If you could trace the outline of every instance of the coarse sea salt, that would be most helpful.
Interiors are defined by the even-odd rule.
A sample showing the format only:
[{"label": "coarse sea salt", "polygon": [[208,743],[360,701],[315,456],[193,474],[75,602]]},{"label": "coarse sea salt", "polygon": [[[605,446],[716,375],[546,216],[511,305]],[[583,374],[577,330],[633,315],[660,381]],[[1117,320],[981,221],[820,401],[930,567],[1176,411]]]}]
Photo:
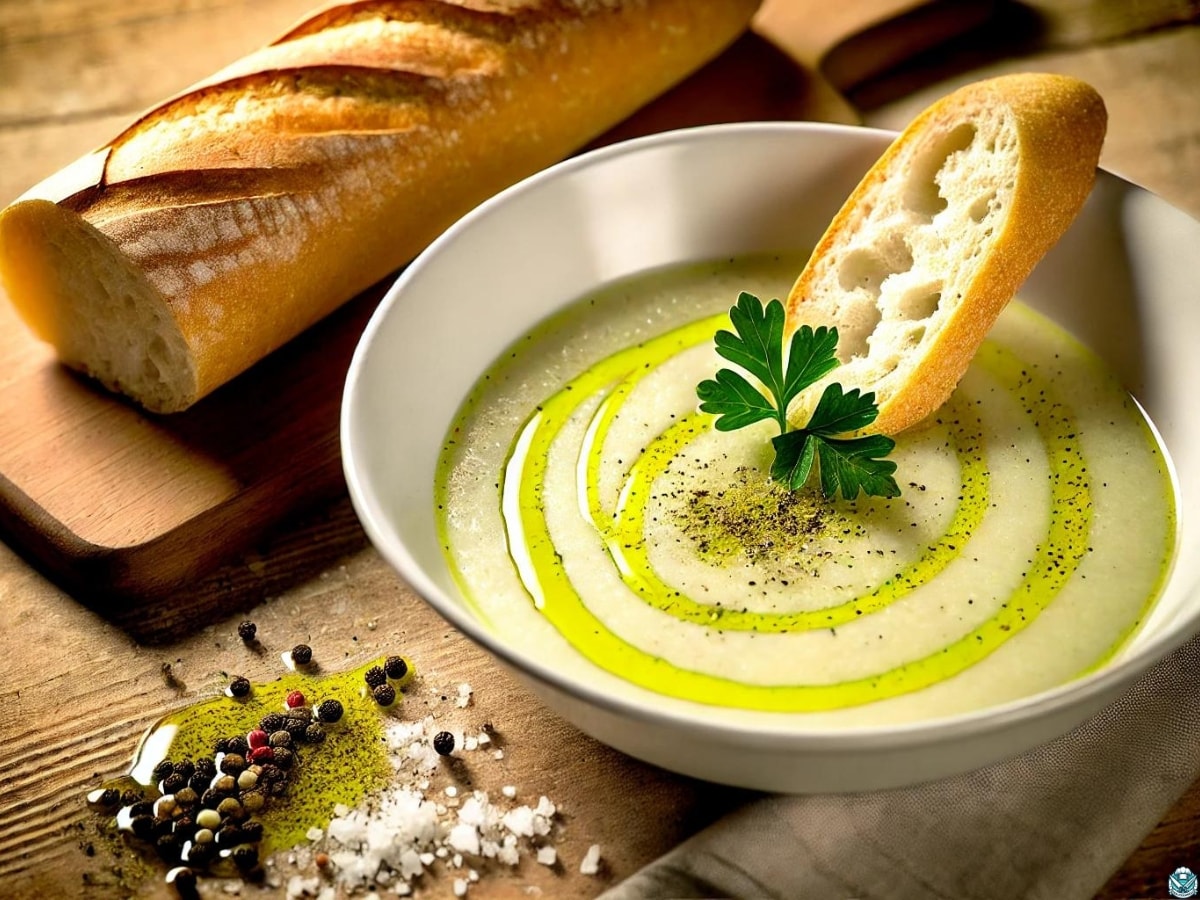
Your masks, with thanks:
[{"label": "coarse sea salt", "polygon": [[[371,894],[381,887],[398,896],[410,896],[418,880],[430,873],[453,874],[453,894],[463,896],[481,877],[479,869],[489,863],[515,868],[524,855],[552,867],[559,857],[551,843],[558,807],[543,795],[534,806],[513,804],[516,788],[505,785],[494,798],[487,790],[464,790],[461,785],[445,785],[435,795],[429,794],[434,774],[446,771],[447,762],[431,748],[434,734],[450,729],[466,754],[488,744],[491,739],[462,741],[462,729],[447,728],[431,715],[420,720],[391,722],[384,734],[395,776],[391,787],[370,796],[354,810],[340,804],[326,827],[309,829],[310,845],[293,852],[300,865],[308,865],[319,850],[330,858],[321,878],[293,877],[286,882],[288,898],[320,897],[327,890],[349,894]],[[470,685],[460,685],[458,697],[470,697]],[[503,757],[498,751],[480,755],[483,759]],[[453,797],[453,807],[439,801]]]}]

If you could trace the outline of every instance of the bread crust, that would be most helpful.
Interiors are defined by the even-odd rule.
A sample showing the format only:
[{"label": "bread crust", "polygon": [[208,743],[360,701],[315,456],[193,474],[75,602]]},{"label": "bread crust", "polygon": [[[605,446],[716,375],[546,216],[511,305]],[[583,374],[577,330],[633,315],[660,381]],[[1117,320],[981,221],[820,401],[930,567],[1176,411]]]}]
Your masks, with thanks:
[{"label": "bread crust", "polygon": [[[277,41],[144,114],[106,146],[47,180],[0,214],[0,275],[17,310],[39,336],[55,345],[64,363],[89,372],[159,413],[184,409],[415,256],[455,219],[498,190],[562,158],[715,56],[744,29],[759,0],[457,0],[357,0],[331,5],[298,24]],[[186,346],[194,376],[186,392],[158,389],[94,360],[94,346],[77,338],[78,322],[125,298],[164,320]],[[78,297],[79,272],[63,268],[95,271],[99,286],[90,300]],[[80,229],[96,231],[96,241],[78,241]]]},{"label": "bread crust", "polygon": [[[1004,76],[970,84],[937,102],[916,117],[865,176],[833,220],[794,285],[786,304],[790,331],[805,323],[838,325],[839,272],[851,251],[862,246],[871,211],[895,203],[897,193],[910,187],[923,145],[999,116],[1015,130],[1016,153],[1010,194],[1006,194],[1007,214],[961,278],[952,278],[961,297],[942,297],[940,302],[954,305],[953,311],[919,325],[925,335],[915,348],[905,348],[901,369],[907,376],[894,386],[868,372],[868,378],[847,383],[840,370],[830,379],[877,393],[881,412],[873,429],[893,434],[921,422],[949,398],[993,323],[1041,258],[1057,242],[1082,207],[1091,190],[1106,128],[1106,111],[1101,97],[1086,83],[1066,76],[1030,73]],[[865,235],[867,242],[910,241],[904,222],[892,227],[884,225]]]}]

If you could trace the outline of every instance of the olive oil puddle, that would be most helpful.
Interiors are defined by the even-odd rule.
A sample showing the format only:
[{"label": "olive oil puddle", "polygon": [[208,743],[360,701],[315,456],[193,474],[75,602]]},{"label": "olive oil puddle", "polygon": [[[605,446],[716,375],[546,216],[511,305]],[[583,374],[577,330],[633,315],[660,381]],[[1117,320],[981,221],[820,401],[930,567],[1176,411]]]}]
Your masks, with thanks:
[{"label": "olive oil puddle", "polygon": [[[389,717],[402,709],[403,693],[397,692],[396,702],[386,709],[376,703],[363,678],[369,669],[385,664],[382,657],[350,671],[328,674],[299,671],[253,686],[246,697],[221,696],[196,703],[166,715],[148,730],[139,743],[129,774],[107,782],[88,794],[88,803],[95,811],[116,815],[118,827],[129,832],[130,808],[137,801],[158,805],[163,796],[174,797],[154,775],[162,760],[195,762],[215,759],[219,776],[221,755],[214,752],[219,741],[249,735],[269,713],[284,714],[288,696],[299,690],[309,704],[308,713],[324,701],[337,700],[344,710],[338,722],[320,722],[326,737],[318,744],[297,737],[281,793],[266,791],[261,809],[227,818],[212,836],[219,853],[191,867],[217,875],[245,874],[246,867],[233,864],[237,847],[254,846],[254,861],[302,843],[311,827],[323,827],[332,819],[339,804],[352,808],[370,793],[384,786],[392,774],[383,735]],[[184,850],[195,838],[198,814],[226,796],[239,796],[235,790],[204,802],[199,794],[191,803],[172,803],[172,813],[155,816],[154,831],[140,837],[169,865],[190,865]],[[221,829],[256,821],[262,825],[260,841],[222,840]],[[408,660],[404,678],[388,680],[397,689],[409,686],[415,674]],[[121,800],[105,803],[106,792],[116,792]],[[162,834],[177,834],[178,840],[160,841]]]}]

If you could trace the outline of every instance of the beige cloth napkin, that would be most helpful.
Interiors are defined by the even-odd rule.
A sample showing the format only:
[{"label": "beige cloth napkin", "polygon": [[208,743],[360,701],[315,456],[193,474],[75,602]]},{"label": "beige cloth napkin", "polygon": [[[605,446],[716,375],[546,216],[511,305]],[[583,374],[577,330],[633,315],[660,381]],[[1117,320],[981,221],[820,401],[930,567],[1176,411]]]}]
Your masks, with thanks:
[{"label": "beige cloth napkin", "polygon": [[[1198,637],[1150,670],[1120,700],[1068,735],[1022,756],[967,774],[906,789],[861,794],[766,798],[732,814],[602,895],[604,900],[644,898],[780,898],[785,900],[948,898],[955,900],[1067,900],[1092,897],[1162,818],[1167,810],[1200,774],[1200,641]],[[1200,858],[1178,859],[1163,873],[1159,896],[1167,897],[1167,878],[1178,865],[1200,871]]]}]

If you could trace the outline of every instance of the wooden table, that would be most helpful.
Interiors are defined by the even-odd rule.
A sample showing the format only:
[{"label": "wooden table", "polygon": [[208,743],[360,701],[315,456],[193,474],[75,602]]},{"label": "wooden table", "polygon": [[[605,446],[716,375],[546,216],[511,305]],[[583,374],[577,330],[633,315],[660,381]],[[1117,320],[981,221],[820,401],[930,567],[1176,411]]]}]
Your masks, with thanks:
[{"label": "wooden table", "polygon": [[[511,783],[527,798],[548,794],[562,809],[556,841],[563,864],[552,870],[527,859],[513,873],[490,871],[471,897],[525,896],[530,885],[553,897],[591,897],[747,799],[749,793],[686,780],[632,761],[582,736],[541,709],[523,688],[431,613],[369,549],[344,498],[285,525],[196,586],[188,603],[105,615],[60,592],[4,544],[0,551],[0,897],[118,896],[163,891],[157,878],[140,885],[135,868],[113,858],[82,798],[86,790],[123,770],[141,732],[166,711],[219,691],[230,671],[265,680],[279,673],[278,651],[307,640],[330,668],[349,667],[377,654],[404,650],[424,672],[424,687],[407,703],[472,727],[488,721],[506,740],[506,757],[472,762],[469,776],[491,792]],[[888,0],[832,5],[814,0],[768,0],[756,27],[805,67],[787,72],[765,69],[745,47],[728,63],[737,83],[707,100],[700,116],[714,119],[774,115],[899,124],[948,84],[1007,69],[1036,68],[1075,73],[1095,83],[1108,100],[1112,122],[1102,163],[1200,216],[1200,8],[1185,0],[1138,4],[1050,0],[1007,11],[980,31],[969,29],[1003,4],[932,4]],[[0,204],[107,138],[138,111],[260,44],[315,4],[308,0],[31,0],[0,4]],[[1196,785],[1110,880],[1101,897],[1163,896],[1167,872],[1200,862],[1200,789]],[[236,639],[235,625],[246,617],[255,620],[266,652],[251,653]],[[593,842],[602,845],[604,865],[596,877],[578,874],[578,860]],[[439,698],[464,681],[474,686],[473,705],[462,711]],[[440,894],[448,894],[449,878],[425,882]],[[653,127],[676,124],[669,110]],[[882,17],[885,27],[862,30]]]}]

